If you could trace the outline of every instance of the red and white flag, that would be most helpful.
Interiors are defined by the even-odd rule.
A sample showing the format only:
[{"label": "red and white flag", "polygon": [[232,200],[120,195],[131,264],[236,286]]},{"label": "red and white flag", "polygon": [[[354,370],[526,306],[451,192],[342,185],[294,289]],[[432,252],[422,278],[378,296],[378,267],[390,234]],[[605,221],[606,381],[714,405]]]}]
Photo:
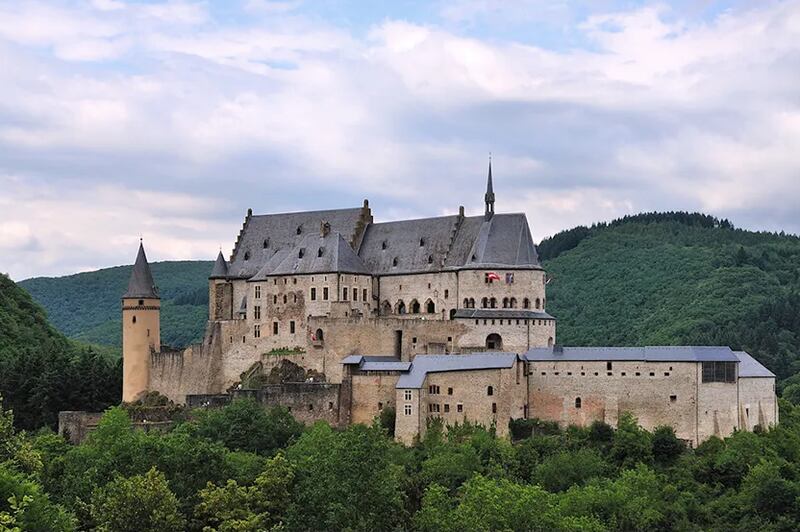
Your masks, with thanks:
[{"label": "red and white flag", "polygon": [[493,272],[489,272],[486,277],[490,280],[495,280],[500,281],[501,279],[499,275],[497,273]]}]

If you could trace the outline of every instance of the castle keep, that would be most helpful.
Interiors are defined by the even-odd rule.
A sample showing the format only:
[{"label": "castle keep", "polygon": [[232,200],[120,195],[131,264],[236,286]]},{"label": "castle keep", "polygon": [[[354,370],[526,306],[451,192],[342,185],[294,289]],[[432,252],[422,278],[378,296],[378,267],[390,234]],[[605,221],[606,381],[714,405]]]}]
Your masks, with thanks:
[{"label": "castle keep", "polygon": [[[674,426],[679,436],[695,445],[708,437],[778,422],[773,375],[748,355],[717,347],[614,348],[563,348],[556,345],[556,319],[546,312],[546,276],[539,262],[525,214],[496,213],[490,163],[483,216],[465,216],[463,206],[453,216],[375,223],[367,200],[359,208],[260,215],[249,210],[228,261],[220,252],[209,278],[209,320],[202,343],[177,352],[159,345],[159,296],[141,245],[123,303],[124,401],[132,401],[149,391],[157,391],[178,403],[205,405],[245,394],[267,404],[283,404],[303,421],[324,419],[334,424],[368,423],[385,408],[396,408],[396,438],[408,442],[424,431],[429,417],[440,417],[449,423],[466,419],[497,427],[498,433],[507,433],[509,420],[530,417],[584,425],[598,419],[614,424],[621,412],[631,411],[647,429],[664,423]],[[262,377],[280,376],[287,367],[301,371],[277,382]]]}]

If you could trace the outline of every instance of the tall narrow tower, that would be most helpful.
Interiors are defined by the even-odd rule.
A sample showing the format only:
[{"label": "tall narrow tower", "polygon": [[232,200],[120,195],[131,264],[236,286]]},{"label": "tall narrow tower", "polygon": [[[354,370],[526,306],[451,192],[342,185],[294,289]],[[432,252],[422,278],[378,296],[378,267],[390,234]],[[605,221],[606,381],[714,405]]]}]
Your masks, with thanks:
[{"label": "tall narrow tower", "polygon": [[148,391],[149,385],[150,356],[153,351],[160,351],[160,299],[141,241],[138,253],[131,275],[127,291],[122,297],[123,345],[123,389],[122,398],[123,402],[132,402],[140,398],[142,394]]},{"label": "tall narrow tower", "polygon": [[485,194],[485,204],[486,208],[485,213],[485,220],[488,221],[493,217],[494,213],[495,196],[493,190],[492,176],[491,155],[489,161],[488,177],[487,186],[487,190]]}]

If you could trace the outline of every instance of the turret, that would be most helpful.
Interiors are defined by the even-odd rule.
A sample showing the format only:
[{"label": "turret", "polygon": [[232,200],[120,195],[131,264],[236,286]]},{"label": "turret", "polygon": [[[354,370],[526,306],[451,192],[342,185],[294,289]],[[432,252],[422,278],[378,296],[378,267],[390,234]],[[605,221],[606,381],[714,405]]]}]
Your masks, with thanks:
[{"label": "turret", "polygon": [[492,174],[491,159],[491,155],[489,159],[488,179],[487,186],[487,190],[485,194],[485,221],[490,221],[494,214],[494,210],[495,196],[493,191]]},{"label": "turret", "polygon": [[228,268],[228,264],[220,250],[209,278],[209,320],[228,320],[232,319],[232,284],[227,280]]},{"label": "turret", "polygon": [[123,402],[132,402],[140,398],[149,388],[150,359],[151,353],[160,351],[160,298],[146,256],[142,243],[140,242],[138,253],[131,275],[127,291],[122,297],[123,345],[123,389],[122,398]]}]

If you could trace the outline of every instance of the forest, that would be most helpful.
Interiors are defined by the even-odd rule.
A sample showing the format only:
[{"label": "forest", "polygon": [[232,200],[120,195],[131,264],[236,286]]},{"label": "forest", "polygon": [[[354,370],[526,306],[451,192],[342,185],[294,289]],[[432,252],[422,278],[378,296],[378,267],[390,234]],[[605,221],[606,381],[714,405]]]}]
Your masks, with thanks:
[{"label": "forest", "polygon": [[251,401],[241,400],[217,410],[193,412],[168,433],[148,432],[132,428],[130,413],[120,406],[107,410],[98,427],[83,444],[72,446],[50,431],[15,432],[10,412],[0,413],[0,530],[200,531],[327,530],[509,531],[700,530],[797,530],[800,521],[800,408],[785,400],[781,404],[781,425],[766,432],[738,432],[724,440],[712,438],[695,449],[687,449],[668,426],[646,432],[629,416],[623,416],[617,429],[598,421],[586,428],[556,426],[531,420],[513,423],[514,441],[495,437],[493,429],[468,424],[446,427],[431,421],[425,436],[411,447],[395,443],[390,434],[391,417],[337,431],[321,422],[307,428],[298,424],[284,408],[267,410]]}]

